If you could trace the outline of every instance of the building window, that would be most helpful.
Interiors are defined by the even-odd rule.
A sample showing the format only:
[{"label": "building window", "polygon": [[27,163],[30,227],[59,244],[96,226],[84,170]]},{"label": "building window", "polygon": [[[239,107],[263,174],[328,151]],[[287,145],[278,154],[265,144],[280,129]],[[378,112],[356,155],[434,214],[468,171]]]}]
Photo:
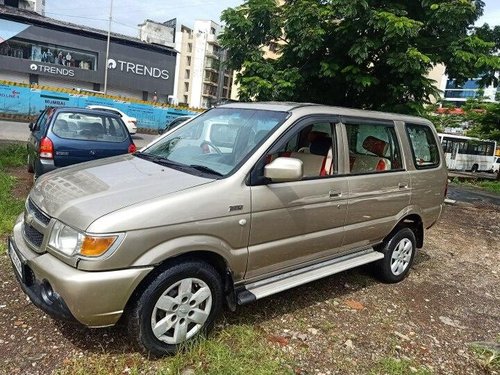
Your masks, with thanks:
[{"label": "building window", "polygon": [[97,54],[87,51],[83,51],[56,45],[24,40],[16,38],[12,38],[0,45],[0,55],[8,56],[18,58],[45,63],[49,63],[88,70],[97,70]]},{"label": "building window", "polygon": [[185,77],[183,78],[188,79],[190,78],[190,71],[191,70],[187,69],[185,71]]},{"label": "building window", "polygon": [[184,95],[184,103],[186,103],[187,105],[188,101],[188,95]]},{"label": "building window", "polygon": [[213,27],[211,27],[210,32],[211,35],[215,35],[216,31],[217,30]]},{"label": "building window", "polygon": [[191,56],[187,56],[186,59],[186,63],[189,67],[191,64]]},{"label": "building window", "polygon": [[187,92],[189,91],[189,82],[185,82],[184,85],[184,91]]},{"label": "building window", "polygon": [[190,53],[192,52],[192,43],[188,43],[187,46],[187,52]]}]

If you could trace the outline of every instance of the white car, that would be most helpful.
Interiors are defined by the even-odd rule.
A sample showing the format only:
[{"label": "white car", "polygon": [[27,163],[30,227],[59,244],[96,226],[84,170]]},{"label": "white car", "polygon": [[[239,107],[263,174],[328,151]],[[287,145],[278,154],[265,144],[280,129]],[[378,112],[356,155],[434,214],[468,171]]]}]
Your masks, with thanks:
[{"label": "white car", "polygon": [[119,115],[122,119],[126,126],[130,134],[136,134],[137,130],[137,119],[129,116],[123,112],[115,108],[106,106],[92,105],[90,105],[85,108],[110,112]]}]

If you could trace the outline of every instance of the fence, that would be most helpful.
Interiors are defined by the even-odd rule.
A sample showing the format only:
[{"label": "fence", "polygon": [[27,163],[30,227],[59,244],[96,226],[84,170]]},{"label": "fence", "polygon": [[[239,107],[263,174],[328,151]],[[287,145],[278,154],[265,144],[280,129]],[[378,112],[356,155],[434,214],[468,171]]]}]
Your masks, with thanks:
[{"label": "fence", "polygon": [[9,117],[23,119],[36,117],[42,110],[49,106],[60,107],[64,106],[71,107],[85,107],[89,105],[99,105],[117,108],[132,117],[137,117],[137,128],[156,130],[164,127],[166,123],[181,115],[194,114],[198,110],[179,107],[175,107],[132,99],[110,96],[97,93],[87,93],[66,89],[43,86],[20,84],[12,82],[0,81],[0,114],[4,117]]}]

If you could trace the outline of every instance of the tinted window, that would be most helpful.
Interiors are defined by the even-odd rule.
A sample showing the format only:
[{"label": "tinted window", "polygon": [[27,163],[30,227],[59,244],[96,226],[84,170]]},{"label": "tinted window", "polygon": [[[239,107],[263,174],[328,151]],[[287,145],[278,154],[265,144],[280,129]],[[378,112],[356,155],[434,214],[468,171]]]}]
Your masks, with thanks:
[{"label": "tinted window", "polygon": [[348,138],[350,173],[357,174],[395,170],[399,170],[403,167],[402,163],[401,154],[394,127],[388,124],[355,123],[354,121],[345,123]]},{"label": "tinted window", "polygon": [[439,156],[438,147],[433,132],[428,126],[411,124],[407,124],[406,127],[412,149],[415,167],[419,169],[435,167],[439,165]]},{"label": "tinted window", "polygon": [[79,140],[87,140],[109,142],[122,142],[127,139],[127,135],[124,124],[120,120],[112,116],[85,114],[74,112],[64,112],[58,114],[52,127],[52,132],[56,135],[61,138]]}]

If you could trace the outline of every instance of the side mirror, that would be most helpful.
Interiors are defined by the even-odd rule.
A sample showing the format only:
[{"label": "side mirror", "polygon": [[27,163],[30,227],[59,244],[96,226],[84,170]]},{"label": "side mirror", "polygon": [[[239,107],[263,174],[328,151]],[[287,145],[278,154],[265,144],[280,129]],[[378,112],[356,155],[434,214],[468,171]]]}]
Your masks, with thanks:
[{"label": "side mirror", "polygon": [[33,132],[34,128],[34,125],[31,121],[28,126],[30,131]]},{"label": "side mirror", "polygon": [[301,160],[293,158],[285,157],[279,157],[264,167],[264,176],[274,182],[278,182],[297,181],[302,179],[303,175],[303,164]]}]

